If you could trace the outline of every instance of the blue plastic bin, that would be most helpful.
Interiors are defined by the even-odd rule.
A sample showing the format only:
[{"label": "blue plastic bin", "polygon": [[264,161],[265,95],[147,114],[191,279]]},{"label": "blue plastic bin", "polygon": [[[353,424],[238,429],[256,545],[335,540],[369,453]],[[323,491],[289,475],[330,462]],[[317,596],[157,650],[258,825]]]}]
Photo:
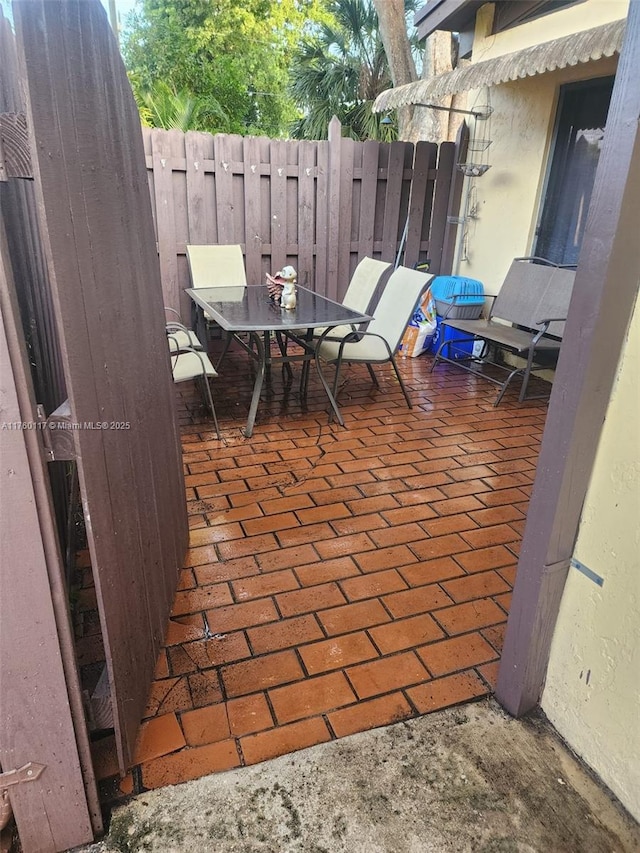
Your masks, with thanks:
[{"label": "blue plastic bin", "polygon": [[[442,326],[442,317],[436,317],[437,327],[431,345],[430,350],[435,356],[443,340],[447,341],[460,336],[464,334],[448,326]],[[473,352],[473,341],[471,340],[463,343],[459,343],[454,346],[450,344],[444,347],[441,354],[446,358],[457,359],[462,359],[469,358]]]},{"label": "blue plastic bin", "polygon": [[484,287],[480,281],[460,276],[436,276],[431,283],[431,292],[435,301],[437,314],[452,319],[476,319],[480,317],[484,304]]}]

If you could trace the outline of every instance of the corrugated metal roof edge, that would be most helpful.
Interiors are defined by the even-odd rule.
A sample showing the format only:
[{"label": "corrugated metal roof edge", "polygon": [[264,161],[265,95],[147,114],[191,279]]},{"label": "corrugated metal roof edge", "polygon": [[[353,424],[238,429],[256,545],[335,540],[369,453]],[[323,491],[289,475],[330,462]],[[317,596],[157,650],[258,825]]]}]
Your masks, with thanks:
[{"label": "corrugated metal roof edge", "polygon": [[427,103],[447,95],[507,82],[612,56],[620,52],[626,21],[622,19],[556,39],[496,58],[470,64],[447,73],[382,92],[375,101],[372,111],[380,112],[412,104]]}]

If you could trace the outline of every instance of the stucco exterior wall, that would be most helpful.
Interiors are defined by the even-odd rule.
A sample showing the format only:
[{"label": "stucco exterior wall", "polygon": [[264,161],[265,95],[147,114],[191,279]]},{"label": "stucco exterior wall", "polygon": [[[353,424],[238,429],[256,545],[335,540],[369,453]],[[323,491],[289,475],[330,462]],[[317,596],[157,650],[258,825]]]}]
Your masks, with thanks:
[{"label": "stucco exterior wall", "polygon": [[640,309],[637,305],[612,396],[582,516],[574,557],[604,579],[602,588],[574,568],[570,570],[555,631],[542,706],[549,719],[570,745],[597,773],[636,819],[640,819],[640,663],[640,460]]},{"label": "stucco exterior wall", "polygon": [[582,2],[509,29],[497,34],[490,34],[494,11],[494,4],[490,3],[482,7],[477,14],[472,57],[473,62],[490,59],[607,23],[626,18],[630,0],[586,0]]},{"label": "stucco exterior wall", "polygon": [[[454,272],[482,280],[489,294],[497,293],[511,261],[514,257],[532,254],[553,133],[560,86],[567,83],[615,74],[618,59],[610,58],[493,87],[488,94],[493,111],[489,122],[476,122],[476,136],[492,140],[487,157],[491,167],[484,177],[467,180],[463,197],[463,215],[465,195],[471,192],[466,210],[476,215],[463,227],[459,226]],[[480,9],[477,15],[472,62],[485,60],[626,17],[630,0],[588,0],[493,36],[489,34],[493,18],[494,5],[490,3]],[[467,106],[472,109],[487,102],[487,89],[468,93]]]},{"label": "stucco exterior wall", "polygon": [[[463,213],[466,194],[471,193],[468,210],[476,215],[467,222],[465,243],[460,239],[453,272],[483,281],[487,293],[497,293],[513,257],[531,255],[553,133],[560,86],[565,83],[615,74],[617,59],[611,58],[498,86],[491,89],[490,98],[493,111],[489,121],[476,123],[478,136],[487,134],[492,142],[487,155],[491,167],[483,177],[466,180],[463,195]],[[470,93],[467,104],[471,108],[486,103],[486,90]]]}]

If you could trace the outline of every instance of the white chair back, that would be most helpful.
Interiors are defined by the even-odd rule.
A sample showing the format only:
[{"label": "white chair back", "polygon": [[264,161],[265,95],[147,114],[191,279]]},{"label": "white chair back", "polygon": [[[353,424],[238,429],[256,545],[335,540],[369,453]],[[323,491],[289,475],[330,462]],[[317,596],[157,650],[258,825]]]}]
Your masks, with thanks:
[{"label": "white chair back", "polygon": [[392,267],[389,263],[366,257],[358,263],[343,299],[343,304],[347,307],[362,313],[366,313],[377,286],[385,272]]},{"label": "white chair back", "polygon": [[384,289],[374,313],[374,318],[369,324],[367,331],[381,336],[386,340],[392,353],[397,351],[405,331],[407,325],[420,298],[426,289],[433,276],[419,271],[400,266],[391,275]]},{"label": "white chair back", "polygon": [[187,245],[187,255],[193,288],[243,286],[247,284],[244,262],[241,248],[239,244],[232,244],[228,245]]}]

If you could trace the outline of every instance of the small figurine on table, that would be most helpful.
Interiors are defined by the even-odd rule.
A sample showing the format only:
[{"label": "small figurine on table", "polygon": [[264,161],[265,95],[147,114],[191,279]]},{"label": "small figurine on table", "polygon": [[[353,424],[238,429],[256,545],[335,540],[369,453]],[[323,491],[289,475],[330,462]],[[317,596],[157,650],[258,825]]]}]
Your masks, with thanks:
[{"label": "small figurine on table", "polygon": [[285,309],[292,310],[296,307],[296,291],[295,286],[297,279],[297,274],[295,269],[291,266],[285,266],[273,276],[266,274],[267,285],[271,299]]}]

